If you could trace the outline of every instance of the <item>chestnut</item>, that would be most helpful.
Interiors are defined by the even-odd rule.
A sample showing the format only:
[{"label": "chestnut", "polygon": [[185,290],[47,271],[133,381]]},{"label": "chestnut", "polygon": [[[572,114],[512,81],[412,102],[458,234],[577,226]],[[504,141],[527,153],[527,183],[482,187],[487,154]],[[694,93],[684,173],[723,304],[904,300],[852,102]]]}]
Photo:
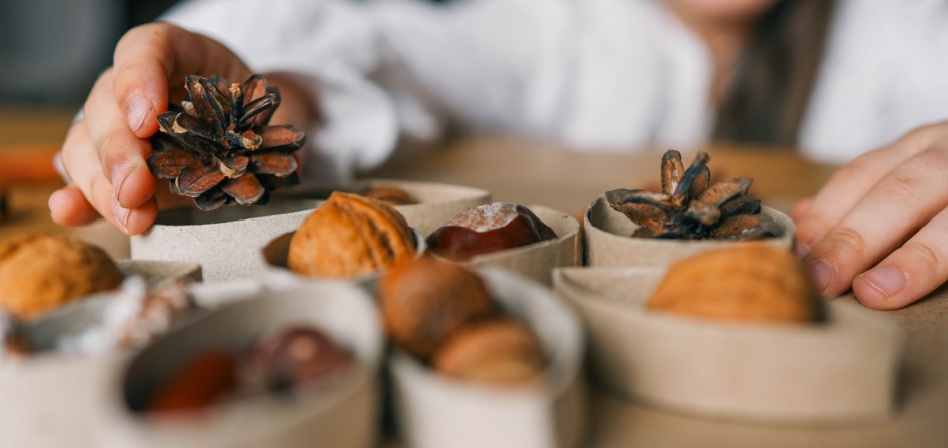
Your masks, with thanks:
[{"label": "chestnut", "polygon": [[539,219],[533,212],[523,205],[501,202],[494,202],[464,210],[456,215],[444,226],[438,229],[428,236],[427,243],[431,252],[454,261],[466,261],[476,256],[524,246],[557,238],[556,233]]},{"label": "chestnut", "polygon": [[454,263],[425,255],[415,259],[401,263],[380,280],[378,288],[379,304],[386,331],[398,347],[425,362],[439,343],[462,325],[470,321],[497,313],[498,308],[483,282],[476,274]]},{"label": "chestnut", "polygon": [[440,345],[432,358],[432,365],[437,372],[450,377],[493,385],[516,385],[533,380],[541,374],[547,363],[545,356],[539,342],[530,329],[520,322],[512,318],[501,318],[468,324],[457,331]]},{"label": "chestnut", "polygon": [[153,393],[145,406],[145,410],[149,412],[169,412],[192,411],[203,409],[220,401],[237,390],[238,382],[237,364],[235,356],[226,351],[218,350],[209,350],[196,355],[177,371],[161,386]]},{"label": "chestnut", "polygon": [[249,351],[248,362],[248,374],[262,381],[267,389],[273,391],[282,391],[311,380],[317,379],[342,366],[349,365],[352,361],[351,356],[325,333],[317,328],[307,325],[290,325],[259,338]]}]

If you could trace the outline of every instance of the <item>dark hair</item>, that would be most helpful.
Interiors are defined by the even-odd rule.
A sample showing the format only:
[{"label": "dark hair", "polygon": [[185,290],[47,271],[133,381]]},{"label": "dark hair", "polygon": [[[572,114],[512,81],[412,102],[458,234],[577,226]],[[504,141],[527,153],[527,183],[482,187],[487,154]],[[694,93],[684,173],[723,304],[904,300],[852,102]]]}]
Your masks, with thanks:
[{"label": "dark hair", "polygon": [[760,19],[739,60],[730,88],[719,106],[716,124],[711,137],[715,141],[780,145],[796,145],[798,132],[819,71],[835,1],[831,0],[781,0]]}]

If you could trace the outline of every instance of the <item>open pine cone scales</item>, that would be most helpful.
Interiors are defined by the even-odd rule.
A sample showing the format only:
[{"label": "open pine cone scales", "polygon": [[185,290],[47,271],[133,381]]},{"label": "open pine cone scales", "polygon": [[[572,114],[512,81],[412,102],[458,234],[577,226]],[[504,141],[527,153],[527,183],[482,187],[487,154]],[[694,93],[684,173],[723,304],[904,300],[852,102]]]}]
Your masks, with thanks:
[{"label": "open pine cone scales", "polygon": [[618,189],[606,192],[606,199],[612,208],[624,214],[633,222],[640,226],[632,237],[679,239],[722,239],[743,240],[782,235],[782,229],[770,216],[759,213],[761,209],[760,200],[744,196],[750,187],[753,179],[737,178],[711,183],[707,162],[711,159],[707,153],[699,152],[691,166],[685,171],[678,151],[668,150],[662,158],[662,191]]},{"label": "open pine cone scales", "polygon": [[267,86],[267,79],[261,75],[253,75],[242,84],[229,82],[217,76],[206,78],[191,75],[186,78],[187,99],[181,103],[182,110],[172,110],[158,116],[160,131],[151,140],[155,152],[148,159],[149,168],[156,176],[171,179],[171,190],[175,194],[194,198],[195,203],[201,210],[212,210],[231,203],[249,205],[266,203],[271,190],[298,184],[297,163],[292,153],[300,148],[306,136],[290,126],[267,125],[280,100],[279,90]]}]

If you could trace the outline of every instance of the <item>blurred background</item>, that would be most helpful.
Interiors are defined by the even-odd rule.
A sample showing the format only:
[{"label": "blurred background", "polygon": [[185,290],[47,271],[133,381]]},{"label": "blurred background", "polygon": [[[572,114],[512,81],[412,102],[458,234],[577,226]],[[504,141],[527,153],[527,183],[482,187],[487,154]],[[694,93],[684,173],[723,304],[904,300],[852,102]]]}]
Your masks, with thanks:
[{"label": "blurred background", "polygon": [[17,105],[78,106],[86,95],[98,74],[109,65],[113,48],[120,37],[129,28],[152,20],[178,0],[4,0],[4,14],[0,15],[0,87],[0,101],[6,107]]},{"label": "blurred background", "polygon": [[[0,240],[9,235],[25,231],[62,231],[48,220],[47,195],[63,184],[51,163],[52,156],[59,148],[71,122],[99,73],[109,66],[116,42],[127,29],[151,21],[178,0],[2,0],[3,12],[0,16],[0,131],[0,143]],[[127,250],[127,240],[115,237],[107,227],[98,225],[79,231],[87,238],[103,244],[114,255],[123,255]]]}]

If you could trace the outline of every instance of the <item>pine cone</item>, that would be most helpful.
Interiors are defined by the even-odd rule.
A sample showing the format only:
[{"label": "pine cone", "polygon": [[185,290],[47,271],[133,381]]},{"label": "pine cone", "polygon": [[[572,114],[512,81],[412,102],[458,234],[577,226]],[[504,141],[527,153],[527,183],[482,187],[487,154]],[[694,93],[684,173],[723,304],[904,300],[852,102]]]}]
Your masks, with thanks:
[{"label": "pine cone", "polygon": [[235,202],[243,205],[266,204],[271,190],[298,184],[297,163],[292,153],[300,148],[305,138],[304,133],[289,126],[267,125],[280,100],[279,90],[267,86],[267,79],[261,75],[253,75],[242,84],[228,82],[217,76],[206,78],[190,75],[184,84],[190,97],[181,103],[183,109],[166,112],[157,117],[161,131],[150,139],[155,150],[147,162],[151,171],[158,177],[172,179],[171,190],[174,194],[191,197],[201,210],[212,210]]},{"label": "pine cone", "polygon": [[781,235],[783,231],[771,217],[760,213],[760,200],[744,196],[750,187],[753,179],[737,178],[710,184],[710,170],[706,167],[710,157],[706,152],[699,152],[691,166],[685,171],[678,151],[668,150],[662,158],[662,192],[620,189],[606,192],[606,199],[612,208],[624,214],[633,222],[640,226],[632,237],[679,239],[719,239],[746,240]]}]

